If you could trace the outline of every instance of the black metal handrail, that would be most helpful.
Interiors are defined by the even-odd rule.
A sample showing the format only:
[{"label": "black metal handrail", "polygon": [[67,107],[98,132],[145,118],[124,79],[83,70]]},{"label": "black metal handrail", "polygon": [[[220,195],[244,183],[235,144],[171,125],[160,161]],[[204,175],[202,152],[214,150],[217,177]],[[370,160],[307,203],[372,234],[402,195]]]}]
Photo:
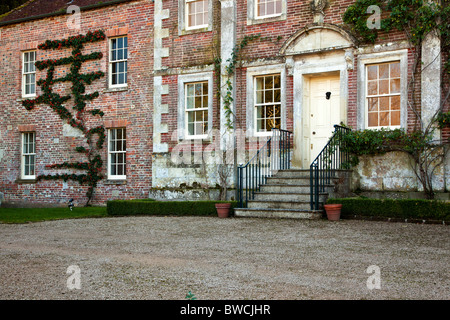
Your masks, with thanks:
[{"label": "black metal handrail", "polygon": [[290,153],[291,145],[291,132],[283,129],[272,129],[272,135],[266,142],[262,148],[258,150],[254,156],[250,159],[246,165],[242,165],[238,167],[237,178],[237,192],[238,204],[240,208],[248,207],[247,206],[248,201],[254,199],[255,192],[259,191],[261,186],[266,183],[267,178],[272,176],[279,170],[289,169],[291,165],[291,157]]},{"label": "black metal handrail", "polygon": [[345,169],[351,157],[345,147],[344,142],[342,139],[342,135],[346,132],[350,131],[351,129],[337,125],[334,125],[335,130],[333,135],[319,154],[310,165],[310,198],[311,210],[319,210],[319,194],[325,192],[325,188],[331,183],[331,178],[335,177],[336,170]]}]

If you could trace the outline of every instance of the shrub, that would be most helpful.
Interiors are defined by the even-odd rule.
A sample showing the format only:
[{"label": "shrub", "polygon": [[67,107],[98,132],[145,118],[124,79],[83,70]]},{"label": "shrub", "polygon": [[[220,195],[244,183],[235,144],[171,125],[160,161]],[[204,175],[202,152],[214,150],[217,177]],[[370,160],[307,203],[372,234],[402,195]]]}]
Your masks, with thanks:
[{"label": "shrub", "polygon": [[216,203],[225,202],[231,203],[231,210],[237,206],[237,201],[157,201],[150,199],[145,199],[143,200],[115,200],[107,202],[107,214],[114,216],[139,215],[170,215],[185,216],[189,215],[204,216],[216,216],[217,212],[215,206]]},{"label": "shrub", "polygon": [[436,220],[443,221],[450,221],[450,202],[433,200],[411,199],[398,199],[400,200],[391,199],[350,198],[335,199],[330,199],[326,202],[331,204],[336,203],[343,204],[341,213],[344,217],[353,215],[362,216],[384,218],[419,219]]}]

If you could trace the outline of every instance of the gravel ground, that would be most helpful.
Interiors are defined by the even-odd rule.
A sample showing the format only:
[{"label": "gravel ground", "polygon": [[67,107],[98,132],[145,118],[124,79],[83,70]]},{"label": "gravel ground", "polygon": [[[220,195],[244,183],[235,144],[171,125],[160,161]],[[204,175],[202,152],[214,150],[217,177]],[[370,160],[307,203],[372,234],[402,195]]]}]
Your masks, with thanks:
[{"label": "gravel ground", "polygon": [[[184,300],[189,290],[200,300],[212,299],[225,300],[257,299],[266,300],[343,299],[348,300],[397,299],[446,300],[450,298],[450,276],[448,270],[450,263],[449,226],[436,225],[345,220],[338,222],[293,220],[198,217],[120,217],[110,218],[65,220],[15,225],[0,224],[0,299],[129,299]],[[373,275],[366,272],[370,265],[378,265],[380,272],[381,288],[368,290],[367,279]],[[68,289],[68,266],[79,266],[81,289]]]}]

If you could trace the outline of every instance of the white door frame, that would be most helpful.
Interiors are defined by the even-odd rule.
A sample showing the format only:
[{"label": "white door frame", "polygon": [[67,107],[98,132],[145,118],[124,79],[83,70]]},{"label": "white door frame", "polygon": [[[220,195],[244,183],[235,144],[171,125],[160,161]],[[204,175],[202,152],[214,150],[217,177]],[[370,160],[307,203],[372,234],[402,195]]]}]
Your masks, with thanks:
[{"label": "white door frame", "polygon": [[[331,72],[324,74],[320,73],[307,76],[306,75],[304,80],[305,88],[309,87],[308,95],[303,95],[304,104],[303,123],[303,131],[304,135],[303,140],[305,144],[303,156],[304,163],[312,163],[312,162],[317,154],[317,151],[323,148],[331,135],[334,131],[333,125],[341,123],[340,94],[340,76],[339,72]],[[321,92],[320,96],[316,97],[319,83],[324,86],[324,81],[332,86],[338,86],[338,88],[331,89]],[[328,124],[331,126],[321,127],[314,127],[313,124],[322,117],[330,117],[330,121],[322,124]],[[314,106],[321,109],[328,105],[329,105],[329,112],[320,113],[316,110],[313,109],[313,100],[316,104],[316,98],[320,99],[320,104]],[[329,101],[326,100],[325,92],[330,91],[332,94]],[[333,113],[328,115],[324,113]]]},{"label": "white door frame", "polygon": [[309,169],[311,163],[305,163],[304,156],[306,148],[310,146],[304,139],[305,134],[304,130],[308,130],[309,122],[309,118],[304,120],[305,104],[304,93],[307,93],[309,82],[309,76],[317,74],[321,74],[325,75],[339,72],[340,78],[340,97],[341,119],[342,123],[347,123],[348,97],[348,64],[346,60],[346,55],[344,50],[331,51],[333,52],[304,55],[292,57],[294,61],[293,72],[294,84],[293,123],[294,145],[292,163],[293,168]]}]

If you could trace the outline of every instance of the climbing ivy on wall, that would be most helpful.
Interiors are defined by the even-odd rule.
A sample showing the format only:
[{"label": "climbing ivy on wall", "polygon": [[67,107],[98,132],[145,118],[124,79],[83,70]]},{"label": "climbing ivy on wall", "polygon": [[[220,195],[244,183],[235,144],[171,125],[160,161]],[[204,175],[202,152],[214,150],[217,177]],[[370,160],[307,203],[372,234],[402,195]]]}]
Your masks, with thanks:
[{"label": "climbing ivy on wall", "polygon": [[[439,34],[441,38],[442,52],[449,52],[450,48],[450,5],[448,0],[444,0],[442,4],[425,0],[357,0],[354,4],[348,7],[343,16],[344,22],[362,42],[369,43],[375,43],[379,36],[379,32],[389,32],[395,29],[405,32],[408,38],[413,45],[419,45],[424,39],[429,32],[436,30]],[[367,24],[369,15],[367,12],[368,7],[373,5],[378,6],[381,10],[382,14],[379,29],[370,29]],[[450,57],[448,57],[445,66],[447,73],[450,73]]]},{"label": "climbing ivy on wall", "polygon": [[[99,153],[103,147],[105,139],[105,129],[103,125],[92,128],[87,128],[85,117],[86,105],[99,96],[98,91],[86,95],[86,85],[91,85],[94,81],[104,77],[104,73],[100,71],[85,73],[80,72],[84,62],[102,59],[103,55],[100,51],[87,54],[82,53],[85,44],[103,41],[106,37],[103,31],[87,32],[87,34],[74,36],[61,40],[48,40],[38,46],[39,50],[51,50],[72,49],[72,56],[56,59],[51,59],[35,62],[36,68],[41,71],[47,69],[47,77],[36,82],[41,88],[43,94],[34,99],[29,99],[22,102],[23,106],[30,111],[40,104],[46,104],[59,115],[62,120],[83,133],[88,147],[78,146],[74,150],[86,156],[87,162],[65,162],[58,164],[52,164],[45,166],[49,169],[63,169],[84,170],[86,173],[66,173],[50,175],[39,175],[36,180],[73,180],[83,185],[88,185],[86,207],[90,202],[98,182],[103,178],[102,172],[103,162]],[[61,95],[53,90],[54,83],[72,82],[71,95]],[[64,65],[70,65],[68,74],[60,78],[55,77],[55,68]],[[93,116],[103,117],[104,113],[99,108],[88,111]],[[74,105],[72,107],[75,115],[65,107],[65,103],[73,98]],[[94,145],[94,136],[98,137]]]},{"label": "climbing ivy on wall", "polygon": [[[232,78],[235,74],[236,66],[239,60],[240,54],[250,42],[260,38],[261,34],[257,34],[243,37],[239,44],[234,47],[230,58],[227,60],[227,64],[225,68],[225,71],[227,78],[225,85],[226,85],[226,92],[223,97],[224,110],[226,121],[225,125],[229,130],[234,128],[232,116],[233,116],[232,106],[233,102],[233,91]],[[220,84],[221,64],[221,59],[217,58],[215,61],[215,70],[217,75],[216,79]],[[218,85],[219,95],[220,97],[220,85]]]},{"label": "climbing ivy on wall", "polygon": [[[343,16],[343,20],[357,38],[363,43],[374,44],[381,33],[388,33],[394,30],[398,30],[404,33],[412,48],[415,48],[412,75],[408,85],[409,95],[408,108],[416,115],[419,125],[411,131],[405,131],[400,129],[375,131],[369,130],[347,132],[343,138],[349,152],[353,154],[350,165],[355,165],[359,162],[357,156],[381,154],[391,151],[402,151],[410,155],[414,163],[413,167],[427,197],[434,198],[433,181],[433,176],[436,169],[441,166],[448,148],[442,148],[447,141],[438,142],[433,140],[436,127],[441,128],[448,126],[449,118],[448,113],[443,112],[444,106],[450,95],[450,91],[448,86],[450,71],[450,10],[449,1],[445,0],[440,3],[424,0],[357,0],[353,5],[349,6]],[[426,36],[433,31],[440,37],[441,45],[441,53],[445,58],[442,76],[442,87],[446,93],[442,102],[429,124],[422,124],[420,108],[422,103],[415,93],[415,84],[418,78],[418,74],[427,66],[422,64],[421,53],[421,46]],[[367,23],[370,13],[366,13],[369,6],[378,6],[381,10],[381,14],[379,28],[370,29]]]}]

